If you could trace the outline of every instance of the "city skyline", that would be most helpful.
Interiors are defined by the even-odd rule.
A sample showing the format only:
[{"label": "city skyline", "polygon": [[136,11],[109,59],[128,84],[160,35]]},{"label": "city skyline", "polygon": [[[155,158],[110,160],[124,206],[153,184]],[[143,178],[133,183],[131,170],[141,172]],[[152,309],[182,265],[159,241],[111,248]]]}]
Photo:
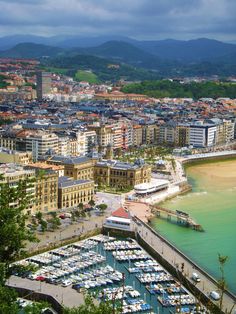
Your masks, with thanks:
[{"label": "city skyline", "polygon": [[165,1],[161,0],[155,1],[151,0],[121,1],[115,3],[107,0],[103,0],[98,3],[94,0],[88,0],[84,1],[72,0],[67,1],[63,0],[56,1],[52,0],[38,0],[40,1],[26,0],[21,1],[13,0],[1,0],[0,5],[1,37],[9,35],[20,34],[30,34],[43,36],[66,35],[75,35],[83,37],[90,37],[104,35],[128,36],[137,39],[147,40],[150,39],[162,39],[169,38],[186,40],[205,37],[225,41],[232,42],[236,41],[235,33],[236,25],[234,14],[236,7],[235,1],[229,0],[209,0],[201,1],[191,0]]}]

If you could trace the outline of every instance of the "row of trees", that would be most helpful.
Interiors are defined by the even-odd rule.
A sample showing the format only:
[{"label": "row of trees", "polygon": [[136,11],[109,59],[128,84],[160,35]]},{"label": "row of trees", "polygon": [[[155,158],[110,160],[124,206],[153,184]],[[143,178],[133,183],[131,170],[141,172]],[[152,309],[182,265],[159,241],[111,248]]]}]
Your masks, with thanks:
[{"label": "row of trees", "polygon": [[8,86],[9,85],[6,81],[5,83],[6,77],[7,76],[2,75],[1,73],[0,76],[0,88],[4,88]]},{"label": "row of trees", "polygon": [[[32,231],[36,231],[39,226],[41,230],[39,231],[44,232],[48,230],[53,231],[57,229],[61,226],[61,222],[59,217],[58,217],[56,212],[52,212],[48,213],[49,218],[46,219],[43,215],[42,212],[37,212],[31,219],[31,223],[29,226],[31,230]],[[83,203],[79,203],[81,204],[78,204],[78,208],[72,211],[71,214],[71,221],[74,222],[79,219],[82,219],[87,217],[91,217],[90,209],[85,208]],[[107,208],[107,205],[102,203],[102,204],[97,205],[96,207],[100,212],[102,216]],[[88,204],[92,207],[94,207],[95,203],[93,199],[91,199]]]}]

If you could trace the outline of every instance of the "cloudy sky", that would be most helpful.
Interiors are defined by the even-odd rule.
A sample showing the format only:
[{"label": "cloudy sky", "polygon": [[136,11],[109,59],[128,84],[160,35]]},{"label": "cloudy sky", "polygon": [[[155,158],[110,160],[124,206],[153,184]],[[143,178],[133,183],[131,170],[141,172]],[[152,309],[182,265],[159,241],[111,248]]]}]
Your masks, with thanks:
[{"label": "cloudy sky", "polygon": [[48,36],[62,34],[81,35],[81,37],[103,35],[121,35],[128,36],[139,39],[162,39],[166,38],[185,39],[204,37],[213,38],[226,41],[236,41],[236,20],[235,16],[236,10],[236,0],[0,0],[0,36],[16,34],[32,34]]}]

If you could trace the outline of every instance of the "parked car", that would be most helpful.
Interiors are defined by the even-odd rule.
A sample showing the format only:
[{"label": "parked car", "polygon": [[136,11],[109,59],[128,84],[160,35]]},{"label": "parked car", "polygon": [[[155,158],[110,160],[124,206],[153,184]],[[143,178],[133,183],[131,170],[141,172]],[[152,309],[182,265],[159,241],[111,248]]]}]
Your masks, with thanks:
[{"label": "parked car", "polygon": [[215,291],[211,291],[210,294],[210,296],[213,300],[217,301],[221,298],[220,297],[219,293]]},{"label": "parked car", "polygon": [[71,218],[72,216],[72,214],[67,212],[67,213],[64,214],[65,218]]},{"label": "parked car", "polygon": [[35,278],[37,279],[35,280],[40,281],[45,281],[45,277],[43,276],[39,276]]},{"label": "parked car", "polygon": [[62,287],[67,287],[71,285],[72,283],[72,281],[70,280],[64,280],[62,283]]},{"label": "parked car", "polygon": [[193,274],[192,272],[192,279],[196,282],[200,282],[201,280],[198,274],[194,272]]}]

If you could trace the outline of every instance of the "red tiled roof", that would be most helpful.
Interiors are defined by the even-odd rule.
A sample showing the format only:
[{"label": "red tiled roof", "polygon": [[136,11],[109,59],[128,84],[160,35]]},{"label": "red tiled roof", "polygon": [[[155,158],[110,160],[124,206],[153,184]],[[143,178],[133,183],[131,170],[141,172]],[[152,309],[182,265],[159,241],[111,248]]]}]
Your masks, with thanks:
[{"label": "red tiled roof", "polygon": [[112,216],[116,217],[129,219],[130,218],[130,214],[128,210],[127,210],[122,207],[119,208],[112,213]]}]

